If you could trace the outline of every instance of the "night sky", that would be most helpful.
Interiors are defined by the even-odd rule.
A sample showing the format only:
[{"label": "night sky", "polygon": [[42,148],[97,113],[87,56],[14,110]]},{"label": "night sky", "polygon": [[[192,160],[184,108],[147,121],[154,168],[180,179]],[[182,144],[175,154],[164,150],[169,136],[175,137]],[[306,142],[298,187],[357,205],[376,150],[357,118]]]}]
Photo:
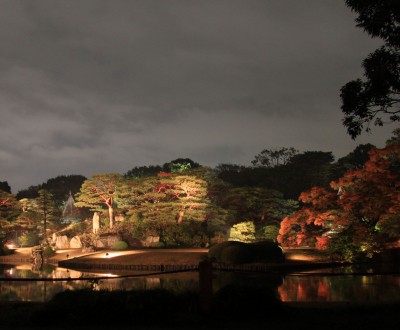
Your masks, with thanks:
[{"label": "night sky", "polygon": [[355,14],[340,0],[115,0],[0,0],[0,181],[8,181],[14,193],[31,185],[36,185],[58,175],[81,174],[88,177],[97,173],[124,173],[136,166],[161,164],[182,157],[213,167],[220,163],[250,164],[255,155],[266,148],[293,147],[301,151],[332,151],[336,158],[346,155],[360,143],[371,143],[382,148],[394,129],[389,125],[365,134],[355,141],[351,140],[341,122],[339,90],[345,83],[362,75],[361,62],[372,51],[381,45],[381,41],[372,39],[361,29],[355,26]]}]

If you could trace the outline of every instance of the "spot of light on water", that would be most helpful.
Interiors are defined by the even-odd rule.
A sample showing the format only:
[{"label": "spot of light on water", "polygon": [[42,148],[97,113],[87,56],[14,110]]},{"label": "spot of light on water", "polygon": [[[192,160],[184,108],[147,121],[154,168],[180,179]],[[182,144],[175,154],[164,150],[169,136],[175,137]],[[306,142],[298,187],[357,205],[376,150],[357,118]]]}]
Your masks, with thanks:
[{"label": "spot of light on water", "polygon": [[124,253],[118,252],[108,252],[99,257],[104,258],[112,258],[117,257],[123,255],[124,255]]},{"label": "spot of light on water", "polygon": [[104,274],[99,274],[100,277],[117,277],[119,276],[114,274],[108,273]]}]

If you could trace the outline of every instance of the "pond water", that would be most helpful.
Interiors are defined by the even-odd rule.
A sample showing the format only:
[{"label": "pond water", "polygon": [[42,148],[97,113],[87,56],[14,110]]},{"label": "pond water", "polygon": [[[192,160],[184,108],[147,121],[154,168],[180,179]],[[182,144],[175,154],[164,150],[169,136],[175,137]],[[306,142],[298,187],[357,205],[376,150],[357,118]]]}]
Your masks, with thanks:
[{"label": "pond water", "polygon": [[[358,303],[381,302],[400,302],[400,272],[386,271],[374,269],[358,269],[347,267],[306,272],[302,273],[281,275],[275,274],[228,272],[213,272],[213,290],[217,291],[229,284],[266,287],[275,291],[283,302],[354,302]],[[31,265],[10,265],[0,264],[0,301],[31,301],[42,302],[50,300],[57,293],[66,290],[88,289],[95,290],[132,290],[161,288],[176,292],[189,290],[197,292],[199,285],[198,272],[186,272],[170,274],[156,274],[150,275],[146,272],[130,274],[134,276],[111,274],[82,272],[74,270],[45,265],[41,271],[33,269]]]}]

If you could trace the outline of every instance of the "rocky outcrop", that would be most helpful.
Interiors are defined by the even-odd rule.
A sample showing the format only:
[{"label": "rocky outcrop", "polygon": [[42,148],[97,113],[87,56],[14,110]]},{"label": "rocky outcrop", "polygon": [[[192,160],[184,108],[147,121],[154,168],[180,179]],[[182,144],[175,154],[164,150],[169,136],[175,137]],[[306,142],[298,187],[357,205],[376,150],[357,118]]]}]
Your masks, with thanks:
[{"label": "rocky outcrop", "polygon": [[77,248],[82,248],[82,244],[81,240],[79,236],[74,236],[70,241],[69,246],[70,244],[70,248],[75,248],[79,249]]},{"label": "rocky outcrop", "polygon": [[56,249],[66,249],[70,248],[69,240],[67,236],[63,235],[61,236],[57,236],[56,239],[55,243]]}]

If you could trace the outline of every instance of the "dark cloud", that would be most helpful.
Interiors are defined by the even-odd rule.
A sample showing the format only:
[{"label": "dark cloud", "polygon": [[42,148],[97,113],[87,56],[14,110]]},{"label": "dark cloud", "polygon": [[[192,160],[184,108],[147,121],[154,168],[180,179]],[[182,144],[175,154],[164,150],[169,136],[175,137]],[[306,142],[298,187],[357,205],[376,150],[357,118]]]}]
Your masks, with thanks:
[{"label": "dark cloud", "polygon": [[161,164],[179,157],[190,157],[201,163],[213,166],[223,162],[249,164],[255,154],[268,147],[293,146],[299,149],[333,151],[338,157],[348,153],[359,143],[369,142],[381,145],[390,134],[390,128],[381,129],[355,142],[350,140],[341,124],[339,89],[347,81],[359,76],[362,59],[379,45],[379,41],[370,39],[362,30],[355,27],[354,16],[342,1],[303,0],[299,1],[221,0],[131,0],[95,0],[75,1],[53,0],[0,0],[0,109],[4,120],[0,121],[0,180],[7,180],[15,191],[44,181],[56,175],[73,173],[87,175],[102,172],[124,172],[137,165]]}]

